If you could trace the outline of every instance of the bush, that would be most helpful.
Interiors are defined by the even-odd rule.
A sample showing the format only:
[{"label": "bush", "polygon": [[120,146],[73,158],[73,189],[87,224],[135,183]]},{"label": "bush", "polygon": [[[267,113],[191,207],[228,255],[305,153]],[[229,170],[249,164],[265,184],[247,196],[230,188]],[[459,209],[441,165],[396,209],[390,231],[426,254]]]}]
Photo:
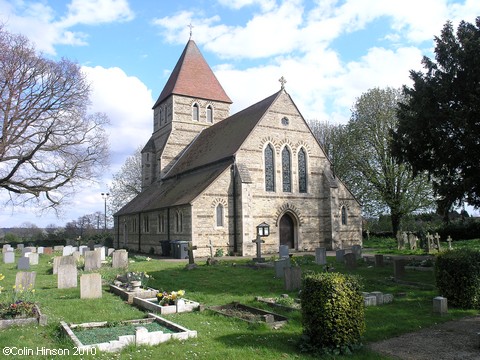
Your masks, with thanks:
[{"label": "bush", "polygon": [[480,221],[473,219],[468,218],[464,221],[456,220],[458,221],[453,221],[447,224],[443,224],[436,230],[444,241],[448,236],[455,240],[467,240],[480,238]]},{"label": "bush", "polygon": [[364,301],[360,291],[360,278],[355,276],[336,273],[321,273],[304,275],[301,295],[302,317],[304,340],[303,346],[305,350],[329,352],[336,354],[349,352],[360,345],[361,336],[365,330]]},{"label": "bush", "polygon": [[438,254],[435,263],[435,275],[436,285],[440,294],[448,299],[449,304],[455,307],[470,309],[480,309],[480,252],[469,249],[459,249]]}]

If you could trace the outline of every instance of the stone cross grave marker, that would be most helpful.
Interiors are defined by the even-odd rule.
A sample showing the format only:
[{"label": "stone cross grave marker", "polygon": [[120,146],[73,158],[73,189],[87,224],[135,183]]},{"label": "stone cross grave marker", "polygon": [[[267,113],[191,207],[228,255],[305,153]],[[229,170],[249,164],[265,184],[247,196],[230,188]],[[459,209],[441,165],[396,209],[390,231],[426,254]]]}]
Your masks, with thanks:
[{"label": "stone cross grave marker", "polygon": [[437,233],[436,232],[434,237],[435,241],[435,246],[437,247],[438,251],[441,251],[440,239],[440,235]]},{"label": "stone cross grave marker", "polygon": [[115,250],[112,254],[112,268],[127,268],[128,266],[128,252],[124,249],[118,249],[120,250]]},{"label": "stone cross grave marker", "polygon": [[193,251],[196,250],[197,250],[197,246],[193,246],[191,240],[188,244],[187,248],[188,252],[189,264],[193,264],[195,263]]},{"label": "stone cross grave marker", "polygon": [[447,237],[448,249],[450,250],[454,249],[452,248],[452,244],[450,243],[452,243],[452,239],[450,235]]},{"label": "stone cross grave marker", "polygon": [[4,253],[3,254],[3,260],[5,264],[15,263],[15,253],[12,251],[8,251]]},{"label": "stone cross grave marker", "polygon": [[432,248],[432,245],[433,237],[428,231],[426,235],[427,249],[427,251],[429,254]]},{"label": "stone cross grave marker", "polygon": [[263,240],[262,240],[260,236],[256,236],[258,237],[254,240],[251,241],[256,244],[256,251],[257,257],[253,259],[254,261],[261,262],[265,261],[265,258],[262,258],[261,255],[261,244],[266,242]]},{"label": "stone cross grave marker", "polygon": [[326,248],[322,247],[315,249],[315,263],[319,265],[326,265],[327,261],[326,256]]},{"label": "stone cross grave marker", "polygon": [[19,271],[21,272],[17,272],[16,276],[15,287],[15,292],[26,290],[32,290],[35,288],[36,272],[25,272]]},{"label": "stone cross grave marker", "polygon": [[17,269],[20,270],[30,270],[30,259],[27,257],[23,256],[18,260]]},{"label": "stone cross grave marker", "polygon": [[77,279],[78,271],[76,265],[69,264],[63,265],[64,264],[58,266],[58,272],[57,285],[58,289],[69,288],[77,288]]},{"label": "stone cross grave marker", "polygon": [[80,299],[93,298],[102,298],[102,284],[101,275],[98,273],[92,273],[90,274],[82,274],[80,278]]},{"label": "stone cross grave marker", "polygon": [[209,245],[208,243],[207,247],[210,248],[210,257],[212,258],[214,257],[214,253],[213,251],[214,247],[212,243],[211,239],[209,239]]}]

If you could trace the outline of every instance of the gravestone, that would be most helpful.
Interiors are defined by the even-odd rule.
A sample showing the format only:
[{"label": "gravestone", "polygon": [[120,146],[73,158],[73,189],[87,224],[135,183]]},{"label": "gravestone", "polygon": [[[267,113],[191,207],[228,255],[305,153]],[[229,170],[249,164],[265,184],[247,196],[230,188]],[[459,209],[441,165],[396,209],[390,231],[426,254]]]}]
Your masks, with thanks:
[{"label": "gravestone", "polygon": [[262,258],[261,255],[261,244],[266,242],[263,240],[262,240],[260,236],[257,236],[257,238],[251,242],[256,244],[256,251],[257,257],[252,259],[254,260],[252,261],[260,262],[264,262],[266,258]]},{"label": "gravestone", "polygon": [[353,253],[348,253],[344,255],[345,265],[346,265],[346,269],[351,270],[355,269],[357,266],[356,259],[357,261],[355,253],[351,252]]},{"label": "gravestone", "polygon": [[76,262],[73,256],[58,256],[53,258],[53,274],[57,274],[58,272],[58,267],[61,265],[67,265],[65,264],[75,265],[76,267]]},{"label": "gravestone", "polygon": [[101,255],[100,251],[95,250],[93,251],[86,251],[84,257],[85,258],[84,271],[88,271],[100,269],[101,267]]},{"label": "gravestone", "polygon": [[454,249],[452,247],[452,239],[450,235],[447,237],[448,249],[450,250]]},{"label": "gravestone", "polygon": [[41,246],[37,248],[37,253],[40,254],[44,254],[44,247]]},{"label": "gravestone", "polygon": [[315,251],[315,263],[319,265],[326,265],[327,263],[326,252],[326,248],[320,247],[322,248],[316,248]]},{"label": "gravestone", "polygon": [[62,250],[62,255],[64,256],[68,256],[72,254],[74,250],[73,251],[73,247],[74,246],[69,245],[65,246]]},{"label": "gravestone", "polygon": [[435,241],[435,246],[437,247],[438,251],[441,251],[440,236],[437,232],[434,237]]},{"label": "gravestone", "polygon": [[21,272],[17,272],[16,276],[15,285],[15,290],[16,292],[26,290],[32,290],[35,288],[36,272],[23,272],[19,271]]},{"label": "gravestone", "polygon": [[89,250],[88,246],[83,245],[79,247],[79,251],[82,256],[84,256],[85,252]]},{"label": "gravestone", "polygon": [[116,250],[113,248],[108,248],[107,252],[107,256],[110,257],[112,256],[112,253]]},{"label": "gravestone", "polygon": [[193,246],[191,240],[188,244],[187,250],[188,252],[189,264],[193,264],[195,263],[193,251],[196,250],[197,250],[197,246]]},{"label": "gravestone", "polygon": [[15,253],[12,251],[8,251],[3,254],[3,262],[6,264],[14,263],[15,261]]},{"label": "gravestone", "polygon": [[214,246],[210,238],[209,240],[209,244],[207,246],[210,250],[210,258],[212,258],[213,260],[214,254]]},{"label": "gravestone", "polygon": [[438,296],[433,299],[433,312],[442,315],[447,313],[448,311],[447,298],[440,296]]},{"label": "gravestone", "polygon": [[340,250],[336,250],[336,261],[339,262],[344,262],[345,250],[343,249],[338,249]]},{"label": "gravestone", "polygon": [[394,278],[396,279],[400,279],[404,277],[405,271],[405,260],[401,259],[394,259],[393,264],[394,262]]},{"label": "gravestone", "polygon": [[357,260],[362,258],[362,249],[361,245],[353,245],[352,248],[352,253],[354,253]]},{"label": "gravestone", "polygon": [[32,252],[31,249],[32,248],[26,247],[22,249],[22,257],[28,257],[28,254]]},{"label": "gravestone", "polygon": [[285,268],[284,269],[284,276],[285,290],[288,291],[292,291],[297,290],[301,288],[301,280],[302,272],[300,267],[287,267]]},{"label": "gravestone", "polygon": [[9,244],[4,244],[2,248],[3,253],[8,252],[11,247],[11,245]]},{"label": "gravestone", "polygon": [[77,279],[78,271],[76,265],[68,264],[63,264],[58,266],[58,272],[57,285],[58,289],[71,288],[77,288]]},{"label": "gravestone", "polygon": [[20,270],[30,270],[30,259],[27,257],[22,257],[18,260],[17,269]]},{"label": "gravestone", "polygon": [[24,250],[26,249],[30,251],[31,252],[35,253],[37,252],[37,248],[33,246],[27,246],[29,247],[25,247]]},{"label": "gravestone", "polygon": [[39,261],[39,254],[37,253],[29,253],[29,257],[28,255],[30,261],[30,265],[38,265]]},{"label": "gravestone", "polygon": [[102,298],[102,284],[101,275],[98,273],[92,273],[90,274],[85,274],[81,275],[80,280],[80,299],[93,298]]},{"label": "gravestone", "polygon": [[24,246],[24,244],[22,243],[18,243],[20,244],[17,244],[16,248],[20,250],[23,250]]},{"label": "gravestone", "polygon": [[55,251],[60,251],[64,252],[63,251],[64,246],[62,245],[56,245],[58,246],[54,246],[53,249]]},{"label": "gravestone", "polygon": [[97,251],[100,255],[100,261],[104,261],[105,259],[105,249],[106,251],[105,247],[101,246],[99,247],[95,247],[95,251]]},{"label": "gravestone", "polygon": [[417,238],[413,232],[409,232],[408,235],[408,242],[411,250],[416,250],[417,246]]},{"label": "gravestone", "polygon": [[75,262],[78,262],[81,256],[79,251],[74,251],[71,256],[75,259]]},{"label": "gravestone", "polygon": [[275,277],[278,278],[283,278],[284,276],[284,270],[286,267],[290,267],[290,259],[289,257],[287,258],[283,258],[274,261],[275,267]]},{"label": "gravestone", "polygon": [[89,250],[94,250],[94,248],[95,244],[93,240],[89,240],[87,245],[88,245]]},{"label": "gravestone", "polygon": [[370,296],[375,296],[376,298],[376,305],[383,305],[384,301],[383,293],[379,291],[374,291],[370,293]]},{"label": "gravestone", "polygon": [[380,254],[375,254],[374,259],[375,257],[375,267],[383,267],[384,265],[384,255]]},{"label": "gravestone", "polygon": [[127,268],[128,266],[128,253],[125,249],[121,249],[119,250],[115,250],[112,255],[112,268]]},{"label": "gravestone", "polygon": [[45,255],[49,255],[53,254],[53,248],[51,247],[45,247],[44,249],[44,253]]},{"label": "gravestone", "polygon": [[280,245],[279,248],[279,257],[282,258],[289,257],[289,246],[287,245]]}]

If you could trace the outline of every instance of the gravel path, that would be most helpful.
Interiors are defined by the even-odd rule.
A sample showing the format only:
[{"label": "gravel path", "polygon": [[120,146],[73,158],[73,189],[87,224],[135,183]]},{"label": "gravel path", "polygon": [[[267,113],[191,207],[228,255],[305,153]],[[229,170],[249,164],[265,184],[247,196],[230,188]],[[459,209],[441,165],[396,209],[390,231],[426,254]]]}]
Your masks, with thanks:
[{"label": "gravel path", "polygon": [[476,316],[468,317],[459,320],[451,321],[415,332],[406,334],[386,340],[368,345],[373,350],[379,353],[403,360],[461,360],[480,359],[480,315]]}]

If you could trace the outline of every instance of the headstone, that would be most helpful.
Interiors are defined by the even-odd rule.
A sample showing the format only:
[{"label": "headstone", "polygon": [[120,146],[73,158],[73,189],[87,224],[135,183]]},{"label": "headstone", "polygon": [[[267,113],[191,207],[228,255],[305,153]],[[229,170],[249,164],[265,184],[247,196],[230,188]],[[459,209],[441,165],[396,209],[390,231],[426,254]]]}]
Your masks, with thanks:
[{"label": "headstone", "polygon": [[297,290],[301,288],[301,278],[302,274],[301,269],[300,267],[286,267],[284,270],[284,276],[285,290],[288,291],[292,291]]},{"label": "headstone", "polygon": [[376,306],[377,304],[377,297],[372,295],[366,295],[368,296],[364,296],[364,302],[365,306]]},{"label": "headstone", "polygon": [[344,262],[345,250],[343,249],[338,249],[340,250],[336,250],[336,261],[339,262]]},{"label": "headstone", "polygon": [[355,269],[357,266],[356,259],[356,255],[353,253],[348,253],[344,255],[344,256],[346,268],[349,270]]},{"label": "headstone", "polygon": [[316,248],[315,251],[315,263],[319,265],[326,265],[327,263],[326,252],[326,248],[320,247],[322,248]]},{"label": "headstone", "polygon": [[81,256],[79,251],[74,251],[71,256],[75,259],[75,262],[78,262]]},{"label": "headstone", "polygon": [[69,288],[77,288],[77,277],[78,271],[76,265],[68,264],[58,266],[58,272],[57,285],[58,289]]},{"label": "headstone", "polygon": [[257,238],[251,242],[256,244],[256,251],[257,257],[253,259],[253,261],[260,262],[264,262],[266,258],[262,258],[261,255],[261,244],[266,242],[263,240],[262,240],[260,236],[257,236]]},{"label": "headstone", "polygon": [[40,254],[44,254],[44,247],[41,246],[37,248],[37,253]]},{"label": "headstone", "polygon": [[354,253],[357,260],[362,258],[362,249],[361,245],[353,245],[352,248],[352,253]]},{"label": "headstone", "polygon": [[113,248],[108,248],[107,252],[107,256],[110,257],[112,256],[112,253],[116,250]]},{"label": "headstone", "polygon": [[400,279],[404,277],[405,271],[405,261],[402,259],[394,259],[393,264],[394,262],[394,278],[396,279]]},{"label": "headstone", "polygon": [[29,251],[35,253],[37,252],[37,248],[33,246],[29,246],[24,248],[25,249],[31,250]]},{"label": "headstone", "polygon": [[437,247],[438,251],[441,251],[440,236],[437,232],[434,237],[435,241],[435,246]]},{"label": "headstone", "polygon": [[53,274],[58,274],[58,268],[60,265],[64,265],[68,264],[76,266],[76,262],[73,256],[57,256],[59,257],[54,257],[53,262]]},{"label": "headstone", "polygon": [[35,287],[36,272],[20,272],[22,271],[16,273],[15,290],[16,292],[24,290],[33,290]]},{"label": "headstone", "polygon": [[193,246],[191,241],[190,241],[187,248],[188,252],[189,264],[193,264],[195,263],[194,258],[193,250],[197,250],[197,246]]},{"label": "headstone", "polygon": [[93,250],[95,251],[86,251],[84,257],[85,258],[84,271],[88,271],[100,269],[101,267],[101,255],[100,251]]},{"label": "headstone", "polygon": [[22,257],[28,257],[28,255],[27,254],[31,252],[32,252],[30,247],[26,247],[22,249]]},{"label": "headstone", "polygon": [[45,247],[44,250],[44,254],[47,255],[51,255],[53,252],[53,248],[51,247]]},{"label": "headstone", "polygon": [[274,261],[275,267],[275,277],[278,278],[283,278],[284,276],[284,270],[286,267],[290,267],[290,259],[289,257],[287,258],[283,258]]},{"label": "headstone", "polygon": [[289,246],[287,245],[280,245],[279,248],[279,257],[282,258],[289,257]]},{"label": "headstone", "polygon": [[89,240],[88,243],[88,247],[90,250],[94,250],[94,248],[95,244],[93,240]]},{"label": "headstone", "polygon": [[80,299],[93,298],[102,298],[102,284],[101,275],[98,273],[92,273],[90,274],[85,274],[81,275],[80,280]]},{"label": "headstone", "polygon": [[84,256],[85,252],[89,250],[88,246],[83,245],[79,247],[79,251],[82,256]]},{"label": "headstone", "polygon": [[12,251],[8,251],[3,254],[3,262],[6,264],[14,263],[15,261],[15,253]]},{"label": "headstone", "polygon": [[29,257],[30,261],[30,265],[38,265],[39,261],[39,254],[37,253],[30,253],[28,257]]},{"label": "headstone", "polygon": [[11,245],[9,244],[3,244],[2,251],[3,249],[3,253],[7,252],[11,247]]},{"label": "headstone", "polygon": [[128,266],[128,253],[127,251],[123,249],[118,249],[120,250],[115,250],[112,255],[112,268],[127,268]]},{"label": "headstone", "polygon": [[433,312],[435,313],[442,314],[446,314],[448,311],[447,298],[440,296],[433,298]]},{"label": "headstone", "polygon": [[396,236],[397,244],[397,248],[398,250],[403,249],[404,246],[403,241],[403,237],[401,232],[399,231],[398,230]]},{"label": "headstone", "polygon": [[448,249],[450,250],[454,249],[452,248],[452,244],[450,243],[452,243],[452,239],[450,235],[447,237]]},{"label": "headstone", "polygon": [[416,250],[417,246],[417,238],[413,232],[408,232],[408,240],[409,246],[411,250]]},{"label": "headstone", "polygon": [[64,246],[62,245],[56,245],[58,246],[54,246],[53,250],[56,251],[60,251],[64,252],[63,251]]},{"label": "headstone", "polygon": [[384,255],[380,254],[375,254],[375,267],[383,267],[384,265]]},{"label": "headstone", "polygon": [[62,250],[62,255],[64,256],[68,256],[72,254],[74,250],[73,251],[73,247],[74,246],[69,245],[65,246]]},{"label": "headstone", "polygon": [[371,296],[375,296],[376,298],[376,305],[383,305],[384,302],[383,293],[379,291],[375,291],[370,293]]},{"label": "headstone", "polygon": [[430,253],[430,252],[433,248],[433,236],[428,232],[427,231],[426,238],[427,248],[427,252]]},{"label": "headstone", "polygon": [[24,246],[24,244],[22,243],[18,243],[20,244],[17,244],[16,248],[20,250],[23,250]]},{"label": "headstone", "polygon": [[100,255],[100,261],[104,261],[105,259],[105,248],[102,246],[98,247],[94,247],[96,248],[94,250],[98,252]]},{"label": "headstone", "polygon": [[18,260],[17,269],[20,270],[30,270],[30,259],[27,257],[22,257]]}]

